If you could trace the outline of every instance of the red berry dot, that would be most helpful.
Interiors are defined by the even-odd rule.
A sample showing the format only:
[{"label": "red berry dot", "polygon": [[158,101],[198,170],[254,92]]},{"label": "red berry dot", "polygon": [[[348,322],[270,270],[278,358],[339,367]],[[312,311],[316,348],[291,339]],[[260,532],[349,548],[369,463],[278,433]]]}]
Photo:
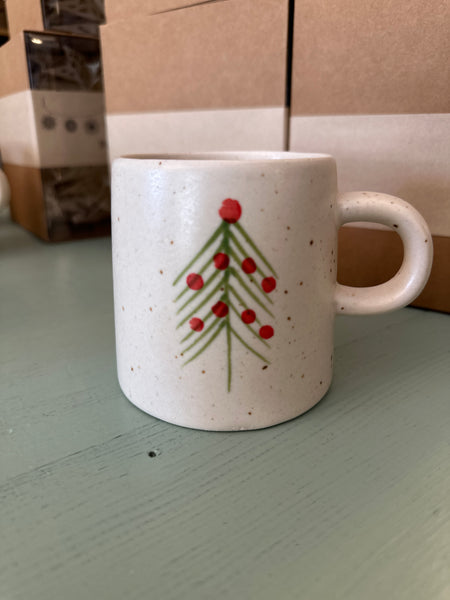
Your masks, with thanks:
[{"label": "red berry dot", "polygon": [[214,256],[214,264],[217,269],[221,270],[225,270],[229,265],[230,260],[227,254],[223,253],[219,253]]},{"label": "red berry dot", "polygon": [[274,335],[274,331],[272,327],[269,325],[265,325],[260,328],[259,333],[260,337],[264,339],[268,339],[272,337]]},{"label": "red berry dot", "polygon": [[276,281],[274,277],[267,277],[262,280],[262,281],[261,285],[264,291],[264,292],[269,293],[273,291],[276,287]]},{"label": "red berry dot", "polygon": [[203,330],[204,326],[204,322],[200,318],[194,317],[189,322],[191,329],[197,332],[201,332]]},{"label": "red berry dot", "polygon": [[248,310],[244,310],[241,314],[242,321],[247,324],[250,324],[254,322],[256,318],[256,315],[254,311],[250,309],[246,309]]},{"label": "red berry dot", "polygon": [[255,261],[250,257],[246,257],[242,262],[241,266],[243,270],[245,273],[250,274],[255,272],[257,267]]},{"label": "red berry dot", "polygon": [[221,301],[219,301],[213,306],[211,310],[215,315],[216,317],[221,318],[226,317],[229,311],[227,304]]},{"label": "red berry dot", "polygon": [[219,213],[220,217],[225,221],[231,224],[236,223],[239,219],[242,213],[242,210],[239,202],[230,198],[223,200]]},{"label": "red berry dot", "polygon": [[203,287],[204,283],[203,279],[201,275],[194,273],[192,273],[187,276],[186,281],[187,284],[190,289],[195,290],[199,290]]}]

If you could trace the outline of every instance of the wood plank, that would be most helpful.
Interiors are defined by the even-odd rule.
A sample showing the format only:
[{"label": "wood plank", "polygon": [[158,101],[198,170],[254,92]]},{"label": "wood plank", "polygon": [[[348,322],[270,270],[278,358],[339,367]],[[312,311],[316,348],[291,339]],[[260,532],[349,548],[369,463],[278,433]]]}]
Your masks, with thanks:
[{"label": "wood plank", "polygon": [[[86,597],[131,598],[155,597],[162,598],[273,598],[276,591],[282,598],[297,598],[301,588],[310,599],[332,596],[337,599],[378,598],[389,592],[397,598],[443,598],[448,572],[450,530],[448,432],[450,423],[448,366],[450,321],[440,314],[416,311],[419,318],[384,328],[378,333],[339,347],[336,356],[336,379],[330,394],[314,409],[301,418],[271,429],[245,433],[217,434],[182,429],[148,418],[143,426],[10,479],[0,488],[2,541],[8,550],[0,560],[4,594],[20,598]],[[157,454],[149,459],[149,449]]]}]

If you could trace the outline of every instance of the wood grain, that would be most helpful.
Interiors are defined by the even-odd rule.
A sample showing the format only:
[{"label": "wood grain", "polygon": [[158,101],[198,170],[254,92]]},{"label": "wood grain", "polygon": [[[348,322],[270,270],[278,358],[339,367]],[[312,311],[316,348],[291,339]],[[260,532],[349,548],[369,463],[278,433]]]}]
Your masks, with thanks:
[{"label": "wood grain", "polygon": [[207,433],[168,425],[140,412],[121,395],[115,377],[109,240],[101,239],[47,247],[11,224],[0,222],[0,264],[2,279],[0,366],[2,409],[0,427],[1,482],[0,487],[2,550],[0,554],[0,597],[18,599],[187,599],[225,598],[373,600],[385,597],[409,600],[447,599],[450,577],[450,463],[449,459],[450,317],[412,308],[376,317],[339,317],[336,327],[335,380],[329,393],[317,407],[298,419],[270,429],[235,433]]}]

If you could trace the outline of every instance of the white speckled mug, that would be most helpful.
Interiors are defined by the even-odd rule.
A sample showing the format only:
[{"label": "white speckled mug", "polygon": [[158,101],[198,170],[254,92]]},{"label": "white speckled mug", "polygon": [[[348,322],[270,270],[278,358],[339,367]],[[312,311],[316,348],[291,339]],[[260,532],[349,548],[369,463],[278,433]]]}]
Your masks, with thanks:
[{"label": "white speckled mug", "polygon": [[[324,396],[331,382],[333,359],[333,324],[335,314],[368,314],[392,310],[406,305],[420,293],[428,277],[432,260],[432,240],[425,222],[415,209],[399,198],[365,191],[337,195],[335,160],[330,155],[238,152],[172,156],[131,157],[114,160],[112,176],[112,232],[115,314],[118,378],[123,391],[130,401],[149,414],[175,424],[207,430],[245,430],[270,426],[296,417],[311,408]],[[337,230],[346,221],[372,221],[393,227],[404,243],[404,260],[400,271],[387,283],[371,288],[352,288],[336,283]]]}]

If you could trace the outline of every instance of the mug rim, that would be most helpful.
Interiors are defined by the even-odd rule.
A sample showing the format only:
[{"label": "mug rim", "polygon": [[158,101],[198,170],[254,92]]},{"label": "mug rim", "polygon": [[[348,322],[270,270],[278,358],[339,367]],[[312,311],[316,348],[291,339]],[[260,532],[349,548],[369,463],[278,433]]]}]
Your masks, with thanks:
[{"label": "mug rim", "polygon": [[200,165],[215,164],[233,165],[240,164],[268,163],[273,164],[278,161],[283,162],[304,162],[328,160],[335,160],[330,154],[320,153],[310,153],[286,151],[241,151],[220,151],[167,153],[135,154],[124,155],[113,160],[113,164],[128,164],[132,163],[151,164],[157,163],[161,166],[176,166],[192,164]]}]

